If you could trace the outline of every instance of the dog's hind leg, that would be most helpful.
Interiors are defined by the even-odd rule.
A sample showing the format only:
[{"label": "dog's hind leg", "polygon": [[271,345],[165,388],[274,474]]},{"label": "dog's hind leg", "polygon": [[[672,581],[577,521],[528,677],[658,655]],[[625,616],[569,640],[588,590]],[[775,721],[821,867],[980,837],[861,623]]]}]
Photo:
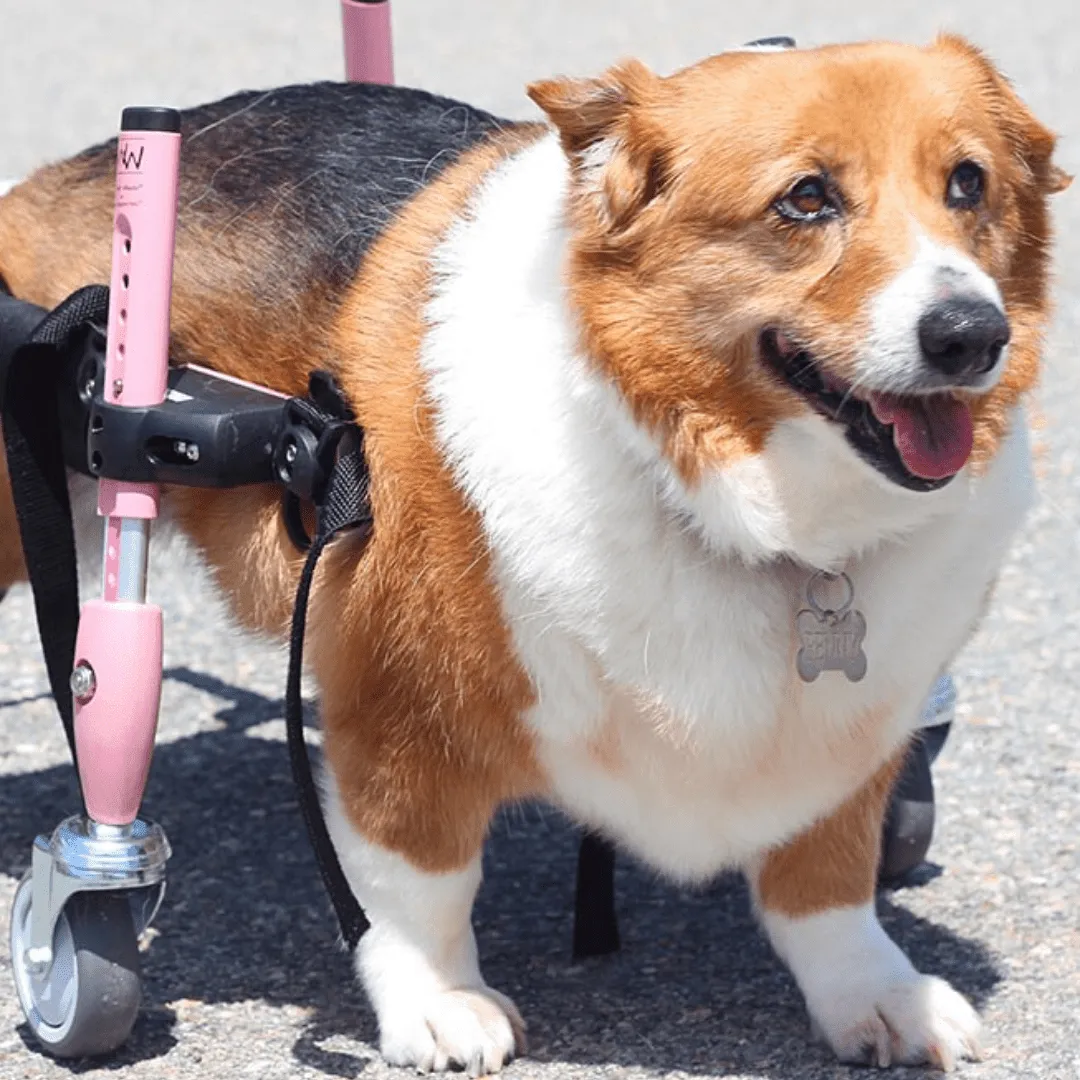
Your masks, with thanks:
[{"label": "dog's hind leg", "polygon": [[873,903],[883,817],[889,793],[903,757],[901,753],[834,813],[785,846],[766,855],[751,875],[759,916],[776,951],[788,965],[804,995],[813,1025],[842,1061],[878,1065],[927,1063],[948,1070],[960,1059],[978,1057],[979,1018],[966,1000],[941,979],[919,973],[881,926]]},{"label": "dog's hind leg", "polygon": [[350,822],[335,784],[328,781],[324,800],[331,834],[354,893],[359,899],[371,924],[356,950],[356,969],[378,1017],[381,1052],[388,1063],[436,1072],[458,1065],[474,1076],[496,1072],[524,1048],[524,1026],[516,1007],[509,999],[486,985],[480,971],[471,918],[472,904],[481,880],[481,853],[479,849],[459,869],[431,872],[417,866],[406,856],[365,838]]},{"label": "dog's hind leg", "polygon": [[319,686],[327,775],[324,803],[332,839],[353,890],[372,924],[356,951],[356,969],[378,1017],[382,1052],[390,1063],[440,1070],[458,1066],[478,1074],[494,1072],[523,1048],[523,1026],[514,1004],[484,983],[471,923],[473,901],[481,879],[481,855],[490,820],[502,803],[543,793],[544,781],[523,716],[532,699],[530,684],[514,659],[486,580],[486,565],[473,544],[451,532],[444,548],[435,541],[402,543],[400,529],[422,513],[415,505],[400,523],[380,492],[381,480],[376,479],[376,526],[370,545],[358,562],[347,538],[327,554],[317,580],[309,632],[309,653]]}]

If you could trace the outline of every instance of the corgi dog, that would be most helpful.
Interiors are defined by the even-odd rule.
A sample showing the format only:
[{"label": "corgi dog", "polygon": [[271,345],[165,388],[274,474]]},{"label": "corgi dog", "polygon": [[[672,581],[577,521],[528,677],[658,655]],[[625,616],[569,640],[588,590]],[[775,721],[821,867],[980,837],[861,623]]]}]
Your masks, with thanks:
[{"label": "corgi dog", "polygon": [[[503,803],[545,799],[675,880],[699,882],[729,867],[745,871],[762,928],[802,990],[813,1029],[844,1062],[952,1064],[979,1054],[979,1018],[948,983],[916,969],[878,923],[873,894],[884,808],[928,690],[974,629],[1034,489],[1023,400],[1036,381],[1049,307],[1050,197],[1070,180],[1052,162],[1055,141],[981,52],[948,35],[925,47],[884,43],[723,53],[665,78],[629,61],[596,78],[557,78],[528,88],[547,123],[514,123],[411,89],[331,84],[249,93],[185,112],[171,354],[289,394],[303,394],[312,368],[334,373],[366,433],[375,529],[366,544],[346,535],[328,549],[316,580],[307,640],[324,726],[326,814],[343,865],[372,925],[355,954],[388,1062],[431,1070],[497,1071],[525,1045],[518,1010],[482,977],[470,919],[487,827]],[[49,308],[80,285],[109,280],[115,143],[41,170],[0,199],[0,278],[12,294]],[[277,488],[165,491],[168,516],[203,556],[241,623],[260,632],[284,634],[302,561],[281,521]],[[25,577],[5,472],[0,497],[0,588]]]}]

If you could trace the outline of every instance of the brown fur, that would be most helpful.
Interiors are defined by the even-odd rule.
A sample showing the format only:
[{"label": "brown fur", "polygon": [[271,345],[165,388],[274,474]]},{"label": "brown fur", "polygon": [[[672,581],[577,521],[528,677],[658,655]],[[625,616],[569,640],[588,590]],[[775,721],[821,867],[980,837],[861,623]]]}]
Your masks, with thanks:
[{"label": "brown fur", "polygon": [[767,855],[758,873],[756,887],[758,901],[764,909],[791,917],[805,916],[836,907],[868,903],[874,895],[883,821],[889,795],[904,758],[901,752],[885,765],[832,815],[816,823],[792,841]]},{"label": "brown fur", "polygon": [[502,801],[541,793],[545,784],[520,718],[532,699],[532,689],[514,654],[489,575],[487,548],[474,512],[467,507],[435,445],[430,407],[424,399],[416,359],[423,333],[422,306],[429,287],[427,258],[434,240],[462,210],[479,177],[511,149],[536,136],[529,131],[475,153],[448,173],[446,182],[423,192],[373,249],[335,324],[335,338],[343,363],[339,375],[365,429],[373,482],[374,538],[359,567],[346,542],[329,555],[313,623],[312,652],[323,693],[322,712],[327,751],[348,816],[363,836],[405,854],[424,870],[447,870],[462,866],[479,851],[491,814]]}]

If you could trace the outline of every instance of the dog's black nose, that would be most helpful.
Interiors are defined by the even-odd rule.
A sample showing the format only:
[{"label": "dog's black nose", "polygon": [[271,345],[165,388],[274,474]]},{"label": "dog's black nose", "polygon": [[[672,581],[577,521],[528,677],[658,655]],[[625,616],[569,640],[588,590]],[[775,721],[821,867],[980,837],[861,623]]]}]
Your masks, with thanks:
[{"label": "dog's black nose", "polygon": [[1010,338],[1010,328],[1005,315],[996,304],[985,299],[955,296],[943,301],[926,311],[918,322],[919,341],[926,362],[937,371],[952,376],[985,374],[993,368]]}]

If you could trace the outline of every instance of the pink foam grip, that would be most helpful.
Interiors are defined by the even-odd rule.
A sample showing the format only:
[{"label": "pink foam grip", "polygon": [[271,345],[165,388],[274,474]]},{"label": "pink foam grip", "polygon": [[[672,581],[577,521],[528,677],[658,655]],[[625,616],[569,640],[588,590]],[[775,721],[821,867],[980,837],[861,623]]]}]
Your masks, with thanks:
[{"label": "pink foam grip", "polygon": [[[122,131],[118,140],[111,281],[107,339],[105,395],[112,403],[129,406],[153,405],[163,401],[167,383],[171,292],[181,135],[163,131]],[[157,494],[155,486],[102,481],[99,485],[98,510],[102,516],[150,518],[157,517]]]},{"label": "pink foam grip", "polygon": [[392,38],[389,0],[366,2],[359,0],[341,0],[345,56],[346,76],[349,81],[388,84],[392,84],[394,80],[392,50]]},{"label": "pink foam grip", "polygon": [[114,404],[141,406],[156,404],[164,399],[167,378],[170,304],[177,199],[180,134],[160,131],[121,131],[118,142],[111,288],[107,335],[106,396]]},{"label": "pink foam grip", "polygon": [[162,654],[162,614],[158,606],[93,600],[82,606],[76,648],[76,664],[88,662],[95,672],[96,688],[88,702],[75,701],[75,736],[80,775],[88,813],[93,820],[106,825],[127,825],[137,818],[149,770],[153,750],[161,688]]}]

